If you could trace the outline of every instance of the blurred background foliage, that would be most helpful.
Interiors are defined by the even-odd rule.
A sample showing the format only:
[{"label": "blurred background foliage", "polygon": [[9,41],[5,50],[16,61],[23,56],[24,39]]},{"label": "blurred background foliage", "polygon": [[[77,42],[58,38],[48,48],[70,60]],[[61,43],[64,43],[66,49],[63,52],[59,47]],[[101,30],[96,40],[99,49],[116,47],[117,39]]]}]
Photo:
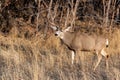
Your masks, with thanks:
[{"label": "blurred background foliage", "polygon": [[[46,16],[48,16],[50,0],[0,0],[0,31],[3,33],[9,33],[13,26],[14,27],[16,25],[20,25],[24,23],[28,23],[33,26],[31,27],[34,28],[39,27],[39,29],[44,28],[45,24],[46,25],[49,18]],[[100,0],[80,0],[79,3],[76,14],[77,18],[77,20],[82,21],[89,21],[94,19],[95,20],[97,24],[102,24],[104,19],[103,18],[105,17],[105,13],[104,9],[106,6],[104,5],[107,5],[108,1]],[[62,23],[62,21],[60,21],[60,18],[65,15],[66,15],[68,7],[70,10],[74,7],[75,7],[76,0],[53,0],[52,3],[51,10],[53,10],[57,3],[57,11],[58,15],[57,16],[56,21],[58,21],[58,23]],[[108,17],[110,21],[112,18],[114,23],[118,25],[120,24],[120,1],[118,0],[111,0],[111,4]],[[39,18],[40,22],[36,24],[37,16],[39,13]],[[38,25],[43,25],[43,27],[42,27]],[[73,3],[71,7],[71,2]],[[23,21],[20,23],[21,19]],[[113,14],[114,12],[114,16]],[[43,23],[42,21],[43,19]]]}]

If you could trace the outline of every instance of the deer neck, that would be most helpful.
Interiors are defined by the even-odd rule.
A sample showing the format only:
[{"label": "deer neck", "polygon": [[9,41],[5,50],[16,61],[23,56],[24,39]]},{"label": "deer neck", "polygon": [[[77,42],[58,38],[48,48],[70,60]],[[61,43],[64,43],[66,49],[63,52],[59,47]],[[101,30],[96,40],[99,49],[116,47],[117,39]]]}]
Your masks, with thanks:
[{"label": "deer neck", "polygon": [[71,44],[74,37],[74,34],[70,32],[65,32],[62,38],[61,39],[64,43],[70,47]]}]

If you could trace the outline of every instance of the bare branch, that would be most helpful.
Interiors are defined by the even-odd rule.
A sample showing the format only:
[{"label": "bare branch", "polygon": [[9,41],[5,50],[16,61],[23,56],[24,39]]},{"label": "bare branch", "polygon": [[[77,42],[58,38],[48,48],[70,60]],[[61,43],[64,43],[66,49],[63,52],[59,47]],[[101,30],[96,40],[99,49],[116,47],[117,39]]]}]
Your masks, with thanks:
[{"label": "bare branch", "polygon": [[[73,28],[73,25],[75,21],[76,16],[77,8],[79,4],[79,0],[77,0],[75,4],[74,10],[73,8],[72,11],[73,18],[72,19],[71,25]],[[72,1],[72,8],[73,6],[73,0]]]}]

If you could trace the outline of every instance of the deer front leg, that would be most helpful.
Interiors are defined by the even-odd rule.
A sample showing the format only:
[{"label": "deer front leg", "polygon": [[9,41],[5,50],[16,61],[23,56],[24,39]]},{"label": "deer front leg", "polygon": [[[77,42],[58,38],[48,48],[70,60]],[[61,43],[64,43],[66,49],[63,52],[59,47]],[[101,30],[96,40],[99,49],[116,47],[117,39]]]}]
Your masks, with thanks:
[{"label": "deer front leg", "polygon": [[71,51],[72,55],[71,58],[72,56],[72,65],[74,63],[75,51]]}]

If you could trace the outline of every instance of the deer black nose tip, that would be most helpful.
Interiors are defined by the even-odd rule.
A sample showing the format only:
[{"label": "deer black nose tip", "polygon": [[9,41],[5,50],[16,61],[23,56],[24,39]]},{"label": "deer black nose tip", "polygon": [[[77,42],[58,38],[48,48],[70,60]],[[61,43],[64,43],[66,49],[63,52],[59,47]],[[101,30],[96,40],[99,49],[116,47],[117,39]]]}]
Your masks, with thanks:
[{"label": "deer black nose tip", "polygon": [[58,34],[55,34],[55,36],[58,36]]}]

